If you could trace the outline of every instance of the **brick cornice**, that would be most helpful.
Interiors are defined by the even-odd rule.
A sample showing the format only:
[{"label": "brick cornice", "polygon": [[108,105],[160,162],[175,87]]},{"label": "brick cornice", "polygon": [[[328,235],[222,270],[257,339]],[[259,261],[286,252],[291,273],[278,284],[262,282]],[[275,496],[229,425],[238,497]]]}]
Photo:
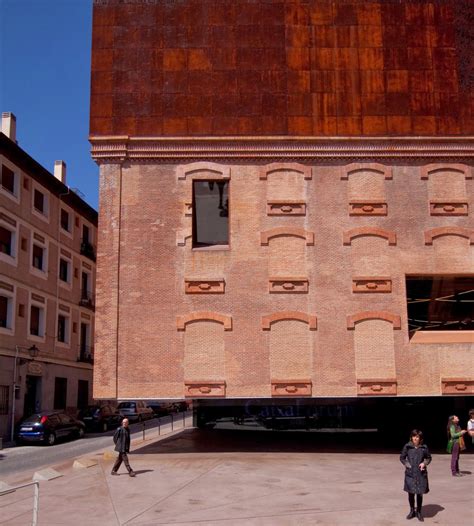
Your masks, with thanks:
[{"label": "brick cornice", "polygon": [[352,240],[357,237],[368,236],[372,236],[381,237],[388,240],[389,245],[396,245],[397,240],[395,232],[387,230],[377,227],[359,227],[343,232],[343,245],[351,245]]},{"label": "brick cornice", "polygon": [[193,312],[186,315],[178,316],[176,322],[177,330],[184,331],[187,324],[196,321],[214,321],[220,323],[224,326],[224,330],[227,331],[232,330],[232,317],[227,315],[221,314],[216,312],[204,311],[197,312]]},{"label": "brick cornice", "polygon": [[311,315],[304,312],[296,311],[282,311],[263,316],[261,320],[261,326],[263,330],[270,330],[272,324],[279,321],[290,320],[295,320],[304,322],[308,324],[310,330],[317,330],[317,318],[315,315]]},{"label": "brick cornice", "polygon": [[356,324],[362,321],[377,319],[387,321],[393,324],[393,329],[401,329],[401,321],[400,316],[391,313],[386,311],[363,311],[352,315],[347,316],[347,329],[354,330]]},{"label": "brick cornice", "polygon": [[469,239],[470,244],[474,244],[474,229],[467,228],[454,226],[449,226],[445,227],[440,227],[431,229],[424,232],[425,244],[428,245],[433,245],[433,239],[437,237],[451,235],[463,237]]},{"label": "brick cornice", "polygon": [[291,137],[287,136],[277,137],[140,137],[118,136],[90,136],[92,157],[98,162],[121,162],[126,161],[164,163],[188,162],[204,160],[210,162],[247,162],[264,160],[268,163],[275,162],[328,162],[332,161],[357,162],[376,162],[382,159],[398,159],[402,158],[421,161],[469,163],[474,159],[474,137]]},{"label": "brick cornice", "polygon": [[314,245],[314,233],[297,227],[289,227],[278,227],[261,232],[261,245],[265,246],[269,244],[269,240],[274,237],[285,236],[298,237],[303,239],[306,241],[306,245]]}]

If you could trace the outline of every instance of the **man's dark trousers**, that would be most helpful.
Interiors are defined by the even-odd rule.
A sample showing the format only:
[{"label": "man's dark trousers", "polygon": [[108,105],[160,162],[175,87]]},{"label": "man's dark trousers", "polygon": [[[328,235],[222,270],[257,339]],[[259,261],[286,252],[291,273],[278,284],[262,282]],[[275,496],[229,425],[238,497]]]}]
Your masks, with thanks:
[{"label": "man's dark trousers", "polygon": [[132,471],[132,469],[130,465],[128,460],[128,456],[126,452],[119,452],[117,459],[113,467],[112,471],[117,472],[121,465],[123,461],[128,472]]}]

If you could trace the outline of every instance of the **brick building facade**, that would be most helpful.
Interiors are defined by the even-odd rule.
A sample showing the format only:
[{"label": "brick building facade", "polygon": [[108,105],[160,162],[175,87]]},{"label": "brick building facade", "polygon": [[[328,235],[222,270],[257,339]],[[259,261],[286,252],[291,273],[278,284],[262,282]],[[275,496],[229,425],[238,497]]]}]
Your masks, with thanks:
[{"label": "brick building facade", "polygon": [[468,37],[469,2],[315,1],[303,0],[174,2],[97,0],[94,5],[91,118],[92,155],[101,167],[97,293],[97,337],[94,394],[95,398],[302,399],[465,395],[474,393],[472,300],[473,278],[472,164],[473,154],[472,43]]},{"label": "brick building facade", "polygon": [[[92,370],[94,331],[95,253],[97,213],[66,185],[66,165],[61,161],[56,161],[53,175],[33,159],[17,144],[14,115],[4,112],[0,137],[0,408],[0,437],[9,438],[11,434],[11,423],[40,410],[66,410],[74,414],[92,400]],[[39,351],[33,360],[28,351],[34,346]]]}]

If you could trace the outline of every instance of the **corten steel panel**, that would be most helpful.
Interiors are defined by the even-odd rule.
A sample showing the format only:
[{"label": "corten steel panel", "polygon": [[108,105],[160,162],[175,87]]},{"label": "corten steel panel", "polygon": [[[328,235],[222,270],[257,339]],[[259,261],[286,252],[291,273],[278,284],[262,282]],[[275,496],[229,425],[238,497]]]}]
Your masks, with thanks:
[{"label": "corten steel panel", "polygon": [[474,132],[472,87],[474,51],[470,23],[474,15],[474,3],[468,0],[406,1],[392,0],[306,0],[217,0],[170,2],[158,0],[94,0],[90,133],[94,135],[176,136],[238,135],[462,135]]}]

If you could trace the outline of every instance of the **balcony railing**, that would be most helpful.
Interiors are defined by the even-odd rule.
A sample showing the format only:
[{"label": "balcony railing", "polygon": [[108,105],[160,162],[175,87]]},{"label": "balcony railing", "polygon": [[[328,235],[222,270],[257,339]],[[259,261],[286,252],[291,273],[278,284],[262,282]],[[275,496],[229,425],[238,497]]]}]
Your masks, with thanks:
[{"label": "balcony railing", "polygon": [[96,260],[96,256],[95,249],[94,245],[90,243],[90,242],[83,239],[82,238],[81,243],[80,253],[95,262]]},{"label": "balcony railing", "polygon": [[94,310],[95,306],[95,298],[94,294],[90,291],[86,289],[81,289],[81,295],[79,303],[81,306],[90,308],[90,309]]},{"label": "balcony railing", "polygon": [[83,362],[93,364],[94,360],[93,357],[94,350],[93,346],[83,345],[85,344],[80,344],[79,347],[79,355],[77,359],[78,362]]}]

